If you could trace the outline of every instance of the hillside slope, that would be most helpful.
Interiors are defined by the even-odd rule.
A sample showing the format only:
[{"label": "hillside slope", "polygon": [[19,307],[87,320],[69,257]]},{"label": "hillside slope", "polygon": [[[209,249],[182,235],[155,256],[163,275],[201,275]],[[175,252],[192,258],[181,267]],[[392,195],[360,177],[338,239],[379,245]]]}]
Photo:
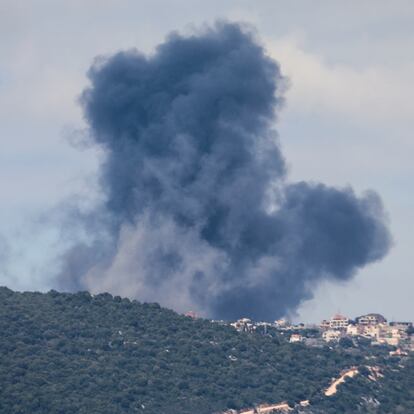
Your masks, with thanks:
[{"label": "hillside slope", "polygon": [[[324,398],[323,391],[341,371],[352,366],[364,366],[369,362],[383,364],[382,371],[389,370],[404,387],[409,386],[413,369],[406,373],[396,362],[386,361],[387,352],[378,350],[368,361],[362,352],[351,352],[346,349],[308,348],[301,344],[289,344],[283,338],[239,333],[230,327],[218,325],[205,320],[194,320],[163,308],[156,304],[143,304],[107,294],[92,296],[86,292],[69,294],[52,291],[46,294],[36,293],[17,293],[5,288],[0,288],[0,410],[1,414],[67,414],[170,413],[184,414],[188,413],[209,414],[230,408],[239,409],[263,403],[286,401],[293,406],[298,401],[311,399],[313,412],[329,412],[334,401],[342,408],[334,412],[354,412],[361,404],[361,389],[380,399],[379,382],[367,380],[369,372],[354,381],[346,381],[334,397]],[[401,405],[402,391],[397,388],[387,406]],[[341,388],[350,390],[352,397],[345,405]],[[378,412],[383,405],[369,405]],[[360,384],[357,392],[351,387]],[[359,383],[366,381],[370,388]]]}]

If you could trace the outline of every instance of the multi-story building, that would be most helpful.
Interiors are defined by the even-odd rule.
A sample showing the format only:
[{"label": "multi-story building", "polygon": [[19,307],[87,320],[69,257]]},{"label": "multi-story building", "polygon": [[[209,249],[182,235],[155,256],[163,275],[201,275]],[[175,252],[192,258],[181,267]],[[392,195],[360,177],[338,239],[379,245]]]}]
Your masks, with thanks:
[{"label": "multi-story building", "polygon": [[350,323],[347,327],[346,330],[346,334],[352,336],[362,336],[364,333],[364,327],[359,325],[353,324]]},{"label": "multi-story building", "polygon": [[330,319],[329,324],[331,329],[336,329],[345,330],[349,324],[350,322],[349,318],[339,314],[336,314]]},{"label": "multi-story building", "polygon": [[382,325],[379,334],[376,340],[380,343],[388,344],[389,345],[396,346],[400,345],[401,341],[407,340],[408,336],[405,330],[400,329],[389,325]]},{"label": "multi-story building", "polygon": [[359,325],[362,331],[362,336],[368,337],[373,339],[378,340],[384,331],[385,325],[384,326],[380,325]]},{"label": "multi-story building", "polygon": [[335,329],[344,330],[346,329],[350,322],[349,318],[339,314],[335,314],[330,320],[323,320],[320,325],[319,325],[322,330]]},{"label": "multi-story building", "polygon": [[363,326],[370,325],[375,325],[388,323],[385,317],[379,314],[374,313],[370,313],[370,314],[360,316],[356,318],[356,323],[359,325],[365,325]]}]

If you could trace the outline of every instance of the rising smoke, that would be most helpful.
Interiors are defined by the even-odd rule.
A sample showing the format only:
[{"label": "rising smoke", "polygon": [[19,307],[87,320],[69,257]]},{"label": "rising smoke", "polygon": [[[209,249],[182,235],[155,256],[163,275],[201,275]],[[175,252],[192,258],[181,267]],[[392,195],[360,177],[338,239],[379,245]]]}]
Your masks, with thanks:
[{"label": "rising smoke", "polygon": [[383,257],[389,249],[390,240],[380,199],[373,191],[358,199],[350,188],[338,189],[315,183],[287,183],[285,164],[274,129],[277,111],[283,104],[283,93],[286,83],[276,62],[268,57],[250,32],[238,24],[220,23],[187,37],[174,33],[149,57],[133,50],[98,59],[89,71],[91,86],[82,93],[82,102],[92,141],[104,151],[105,157],[100,170],[100,187],[105,199],[104,204],[82,219],[82,225],[92,228],[89,244],[74,245],[64,257],[60,286],[97,292],[106,291],[147,301],[156,301],[180,311],[192,309],[206,316],[233,319],[244,315],[259,319],[274,319],[295,310],[303,300],[312,297],[312,291],[320,279],[347,280],[360,268]]}]

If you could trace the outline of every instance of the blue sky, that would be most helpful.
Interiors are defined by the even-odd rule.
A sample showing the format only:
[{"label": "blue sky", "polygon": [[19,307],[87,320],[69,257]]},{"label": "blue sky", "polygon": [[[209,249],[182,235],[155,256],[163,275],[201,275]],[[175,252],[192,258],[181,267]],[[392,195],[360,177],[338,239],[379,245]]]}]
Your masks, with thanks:
[{"label": "blue sky", "polygon": [[316,321],[337,311],[353,316],[370,311],[380,312],[394,319],[412,319],[414,307],[412,297],[414,285],[411,262],[411,247],[414,243],[414,194],[412,190],[414,142],[412,136],[414,114],[413,93],[414,4],[410,1],[353,1],[343,2],[321,1],[200,1],[196,0],[152,1],[18,1],[0,0],[0,138],[1,142],[0,163],[1,212],[0,219],[1,248],[0,283],[18,289],[48,289],[50,285],[47,263],[55,245],[55,228],[43,216],[74,192],[81,200],[93,194],[95,176],[101,154],[94,150],[74,145],[85,126],[76,100],[87,83],[86,72],[95,56],[133,47],[149,53],[171,30],[188,31],[193,27],[220,18],[253,23],[269,54],[279,62],[283,73],[290,78],[290,87],[286,94],[287,103],[276,126],[290,171],[289,180],[313,180],[340,187],[352,185],[357,193],[373,188],[381,195],[388,213],[395,246],[386,259],[362,270],[352,281],[343,285],[320,284],[313,300],[304,303],[299,310],[298,320]]}]

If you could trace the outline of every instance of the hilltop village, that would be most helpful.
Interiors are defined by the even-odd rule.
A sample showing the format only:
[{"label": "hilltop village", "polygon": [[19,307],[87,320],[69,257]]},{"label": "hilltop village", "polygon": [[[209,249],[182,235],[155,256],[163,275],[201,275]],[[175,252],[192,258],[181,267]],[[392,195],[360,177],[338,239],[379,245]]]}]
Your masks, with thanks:
[{"label": "hilltop village", "polygon": [[[300,343],[310,347],[324,347],[328,346],[332,349],[344,347],[350,350],[366,346],[370,347],[383,346],[388,354],[388,360],[398,360],[401,367],[405,366],[406,361],[412,351],[414,353],[414,330],[412,322],[398,321],[388,322],[383,315],[375,313],[358,316],[354,320],[340,314],[336,314],[329,319],[322,321],[319,325],[311,324],[293,324],[285,319],[279,319],[272,323],[264,322],[255,322],[247,318],[243,318],[228,324],[240,332],[270,335],[274,331],[283,336],[292,344]],[[286,401],[270,404],[259,404],[254,407],[241,410],[228,410],[220,414],[256,414],[285,413],[291,412],[298,413],[313,413],[309,399],[305,399],[290,405]],[[339,376],[332,379],[330,385],[323,390],[323,396],[330,398],[337,393],[338,387],[348,380],[360,374],[360,369],[355,365],[341,371]],[[369,370],[367,378],[371,381],[376,382],[385,376],[378,364],[364,367]],[[376,360],[377,356],[373,355],[364,357]],[[224,321],[213,321],[222,323]]]},{"label": "hilltop village", "polygon": [[[240,332],[260,332],[265,334],[275,329],[288,339],[292,343],[304,343],[305,345],[318,347],[327,344],[340,343],[344,345],[355,346],[362,342],[373,346],[380,345],[387,345],[396,349],[390,350],[390,355],[405,355],[409,352],[414,351],[414,330],[412,322],[402,321],[398,321],[388,322],[384,316],[376,313],[371,313],[357,317],[354,320],[339,314],[334,315],[328,320],[323,320],[319,325],[309,324],[293,324],[284,319],[277,320],[273,323],[263,322],[255,322],[247,318],[243,318],[229,324]],[[216,321],[214,322],[225,323],[222,321]]]},{"label": "hilltop village", "polygon": [[[412,324],[389,323],[378,317],[359,318],[351,322],[342,317],[335,317],[319,326],[294,325],[284,321],[255,323],[246,319],[235,322],[216,322],[191,315],[184,316],[153,303],[141,303],[105,293],[92,295],[87,292],[63,293],[16,292],[0,286],[0,324],[2,331],[0,339],[0,385],[0,413],[9,414],[21,413],[42,414],[83,413],[118,414],[134,412],[145,414],[173,413],[188,414],[264,414],[288,412],[292,414],[389,413],[414,413],[414,396],[412,382],[414,375],[414,353],[410,352]],[[361,329],[361,335],[353,335],[350,325],[370,327]],[[375,326],[382,330],[377,339],[368,335]],[[325,333],[330,331],[340,332],[333,340]],[[388,344],[392,339],[397,337],[398,346]],[[389,340],[381,345],[382,336]],[[389,329],[388,336],[382,332]]]}]

